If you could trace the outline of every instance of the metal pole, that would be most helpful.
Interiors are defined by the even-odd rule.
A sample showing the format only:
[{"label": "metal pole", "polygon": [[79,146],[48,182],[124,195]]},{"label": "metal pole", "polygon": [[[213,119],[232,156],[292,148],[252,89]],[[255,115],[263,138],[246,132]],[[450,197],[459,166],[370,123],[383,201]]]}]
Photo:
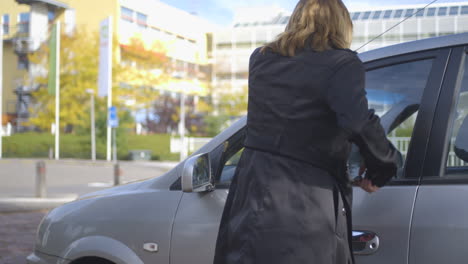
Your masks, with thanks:
[{"label": "metal pole", "polygon": [[0,159],[4,158],[3,157],[2,155],[3,151],[3,141],[2,143],[3,137],[3,23],[1,23],[0,28]]},{"label": "metal pole", "polygon": [[91,93],[91,135],[91,155],[92,161],[96,161],[96,148],[95,129],[95,106],[94,93],[95,92]]},{"label": "metal pole", "polygon": [[[108,87],[108,93],[107,91],[108,99],[107,101],[108,111],[112,105],[112,52],[113,30],[112,28],[113,24],[113,20],[111,15],[108,19],[108,40],[110,43],[109,47],[107,51],[108,52],[107,56],[108,70],[107,74],[108,82],[107,81]],[[111,128],[108,123],[107,130],[107,161],[111,161],[111,145],[112,128]]]},{"label": "metal pole", "polygon": [[37,198],[45,198],[47,194],[46,191],[46,168],[45,163],[44,161],[40,161],[36,163],[36,194],[35,194]]},{"label": "metal pole", "polygon": [[117,163],[117,145],[116,130],[118,129],[114,128],[113,129],[113,159],[114,163]]},{"label": "metal pole", "polygon": [[[187,152],[186,148],[187,148],[185,140],[185,103],[186,97],[185,92],[185,86],[183,86],[183,88],[181,92],[180,109],[180,123],[179,127],[180,131],[181,144],[180,161],[184,160],[187,156]],[[188,67],[188,63],[184,61],[184,77],[186,80],[188,75],[187,73]]]},{"label": "metal pole", "polygon": [[60,129],[60,115],[59,117],[60,111],[60,57],[60,39],[61,33],[60,20],[57,24],[56,30],[57,38],[56,36],[57,41],[56,45],[56,77],[55,75],[56,83],[56,106],[55,121],[56,125],[55,138],[55,159],[59,161],[60,155],[59,141]]},{"label": "metal pole", "polygon": [[114,164],[114,186],[116,186],[120,185],[120,177],[121,173],[120,166],[118,162],[117,162],[115,163]]},{"label": "metal pole", "polygon": [[185,159],[186,157],[186,153],[185,132],[185,93],[183,92],[181,93],[180,112],[180,129],[181,145],[180,159],[181,161]]},{"label": "metal pole", "polygon": [[117,128],[113,128],[113,152],[114,170],[114,186],[116,186],[120,185],[120,179],[121,173],[120,166],[117,160],[117,145],[116,140],[117,142],[116,133]]}]

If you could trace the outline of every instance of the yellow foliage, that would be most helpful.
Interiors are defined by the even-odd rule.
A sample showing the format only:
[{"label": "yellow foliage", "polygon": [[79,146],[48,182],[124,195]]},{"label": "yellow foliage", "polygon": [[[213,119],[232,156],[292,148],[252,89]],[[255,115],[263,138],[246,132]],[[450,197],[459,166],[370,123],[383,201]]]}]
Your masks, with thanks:
[{"label": "yellow foliage", "polygon": [[[77,29],[73,35],[61,34],[60,65],[60,92],[61,108],[60,115],[62,127],[66,125],[83,126],[87,125],[89,106],[89,95],[85,90],[92,89],[97,94],[99,59],[99,36],[98,32],[90,33],[82,29]],[[114,54],[121,54],[122,59],[120,64],[117,56],[113,56],[113,74],[112,78],[113,86],[113,104],[117,106],[123,105],[125,101],[133,100],[137,103],[131,107],[138,108],[144,108],[149,107],[151,103],[158,98],[159,93],[152,88],[166,78],[165,69],[167,60],[161,48],[154,44],[154,50],[149,50],[141,44],[141,40],[133,39],[128,46],[122,46],[122,52],[118,52],[120,48],[118,41],[114,37],[113,44]],[[55,96],[47,93],[47,75],[42,76],[35,76],[35,82],[42,87],[33,93],[36,103],[30,111],[33,115],[29,122],[43,129],[48,129],[55,119]],[[44,69],[48,69],[48,58],[49,54],[48,43],[44,43],[39,50],[29,57],[31,63]]]}]

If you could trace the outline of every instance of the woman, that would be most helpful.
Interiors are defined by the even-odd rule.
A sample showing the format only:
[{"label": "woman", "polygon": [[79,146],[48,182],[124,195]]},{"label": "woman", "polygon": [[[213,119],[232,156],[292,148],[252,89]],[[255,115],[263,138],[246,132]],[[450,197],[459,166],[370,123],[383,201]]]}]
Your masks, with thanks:
[{"label": "woman", "polygon": [[214,264],[299,264],[303,263],[340,264],[353,263],[350,239],[351,223],[351,191],[346,165],[352,142],[358,146],[367,169],[364,179],[358,183],[365,191],[374,192],[396,174],[397,151],[387,139],[378,117],[369,110],[364,88],[365,72],[362,63],[353,51],[349,50],[352,37],[352,23],[347,10],[341,0],[301,0],[297,5],[284,32],[276,40],[253,52],[250,61],[248,116],[245,149],[239,162],[224,209],[215,252]]}]

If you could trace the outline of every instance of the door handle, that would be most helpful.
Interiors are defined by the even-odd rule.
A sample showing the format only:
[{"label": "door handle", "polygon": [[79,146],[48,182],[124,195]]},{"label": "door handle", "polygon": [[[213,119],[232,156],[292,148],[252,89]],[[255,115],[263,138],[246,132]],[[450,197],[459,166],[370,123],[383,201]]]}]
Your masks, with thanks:
[{"label": "door handle", "polygon": [[369,255],[373,254],[378,250],[379,246],[379,238],[375,233],[367,231],[353,231],[352,234],[352,245],[353,251],[355,255]]}]

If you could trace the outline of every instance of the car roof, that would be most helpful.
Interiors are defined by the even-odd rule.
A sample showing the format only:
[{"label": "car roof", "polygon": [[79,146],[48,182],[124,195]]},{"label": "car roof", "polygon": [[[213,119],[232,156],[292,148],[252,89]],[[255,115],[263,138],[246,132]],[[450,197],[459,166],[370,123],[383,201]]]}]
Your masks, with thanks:
[{"label": "car roof", "polygon": [[429,50],[454,46],[464,45],[468,44],[468,33],[463,33],[459,34],[455,34],[419,40],[388,46],[381,48],[357,54],[363,62],[368,62],[389,57],[411,53],[416,52]]}]

